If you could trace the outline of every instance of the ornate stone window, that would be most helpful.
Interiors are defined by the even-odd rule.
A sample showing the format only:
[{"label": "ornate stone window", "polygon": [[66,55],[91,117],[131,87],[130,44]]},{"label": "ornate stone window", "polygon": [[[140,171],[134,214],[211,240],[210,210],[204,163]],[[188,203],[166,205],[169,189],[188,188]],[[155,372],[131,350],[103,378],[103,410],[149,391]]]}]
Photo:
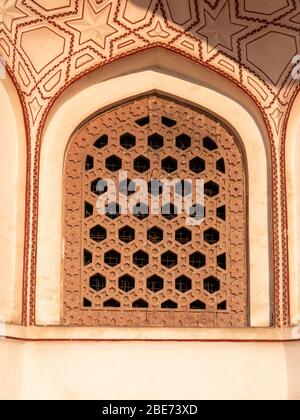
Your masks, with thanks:
[{"label": "ornate stone window", "polygon": [[[106,112],[90,121],[76,132],[70,141],[65,160],[65,224],[64,295],[63,320],[64,325],[155,327],[243,327],[248,325],[247,223],[245,166],[241,151],[233,134],[214,118],[191,107],[154,95],[150,95]],[[97,211],[97,199],[108,190],[107,180],[113,180],[122,196],[135,196],[135,179],[143,179],[148,185],[148,199],[154,196],[161,207],[159,214],[153,214],[149,207],[149,200],[139,201],[133,214],[124,214],[120,202],[109,203],[103,215]],[[174,203],[162,204],[164,189],[163,180],[183,180],[175,186],[173,195],[188,195],[194,181],[200,179],[204,181],[205,205],[194,202],[183,214],[179,214]],[[205,215],[202,224],[186,224],[187,218],[196,220]],[[120,181],[120,171],[128,172],[128,180]]]}]

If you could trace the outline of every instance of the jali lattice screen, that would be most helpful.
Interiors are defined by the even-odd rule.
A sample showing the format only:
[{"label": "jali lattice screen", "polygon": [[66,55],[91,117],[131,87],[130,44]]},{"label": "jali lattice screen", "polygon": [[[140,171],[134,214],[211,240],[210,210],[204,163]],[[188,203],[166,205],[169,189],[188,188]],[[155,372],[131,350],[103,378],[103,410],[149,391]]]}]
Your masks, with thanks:
[{"label": "jali lattice screen", "polygon": [[[70,141],[65,160],[65,236],[63,324],[92,326],[175,327],[241,327],[247,325],[247,228],[245,171],[242,154],[234,137],[220,122],[200,111],[156,95],[151,95],[127,103],[104,113],[89,122],[77,131]],[[114,180],[119,192],[125,196],[133,196],[135,191],[119,179],[120,171],[127,171],[129,180],[142,179],[148,183],[148,197],[155,197],[160,204],[163,191],[162,180],[180,179],[178,194],[184,196],[196,179],[204,179],[205,207],[195,203],[182,214],[177,214],[173,201],[162,209],[161,214],[151,214],[148,201],[137,203],[135,214],[122,214],[120,203],[108,206],[104,215],[97,212],[97,200],[106,190],[103,186],[99,188],[99,181]],[[186,225],[187,217],[198,218],[202,210],[205,216],[202,225]]]}]

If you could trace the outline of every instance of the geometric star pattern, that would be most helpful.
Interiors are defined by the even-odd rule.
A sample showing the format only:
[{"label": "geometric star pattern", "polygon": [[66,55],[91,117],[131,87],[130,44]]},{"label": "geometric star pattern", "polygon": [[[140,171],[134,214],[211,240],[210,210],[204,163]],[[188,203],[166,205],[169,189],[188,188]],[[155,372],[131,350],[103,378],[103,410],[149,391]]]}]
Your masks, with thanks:
[{"label": "geometric star pattern", "polygon": [[108,37],[118,31],[111,25],[108,22],[109,16],[110,18],[111,5],[108,5],[100,11],[101,12],[96,13],[92,6],[89,0],[84,3],[84,10],[83,15],[81,19],[77,19],[73,21],[69,21],[68,25],[80,32],[80,45],[85,43],[89,41],[93,41],[97,44],[102,48],[105,49],[107,36]]},{"label": "geometric star pattern", "polygon": [[221,46],[228,49],[228,50],[232,51],[233,47],[232,37],[237,34],[247,27],[233,22],[230,15],[229,3],[226,3],[217,16],[214,19],[205,9],[204,13],[205,19],[205,24],[196,32],[200,35],[204,35],[207,39],[207,46],[208,52],[214,50],[218,47]]},{"label": "geometric star pattern", "polygon": [[[55,100],[70,83],[86,75],[96,67],[112,62],[118,58],[155,46],[166,47],[224,76],[248,93],[262,113],[268,130],[271,154],[274,213],[273,217],[274,233],[274,282],[276,310],[275,318],[277,326],[288,325],[288,293],[287,252],[284,156],[285,127],[291,105],[299,89],[300,83],[291,79],[292,64],[289,57],[294,48],[300,51],[299,23],[300,2],[295,0],[288,1],[272,0],[270,8],[258,1],[234,0],[133,0],[76,0],[72,1],[52,0],[0,0],[0,55],[3,59],[19,93],[25,113],[30,148],[27,165],[31,181],[27,195],[28,216],[25,242],[24,307],[23,323],[35,324],[35,263],[38,211],[38,193],[40,137],[46,116]],[[35,38],[40,33],[52,33],[51,37],[46,37],[42,45],[49,54],[49,62],[46,54],[39,54],[35,51],[30,52],[30,45],[40,45]],[[285,51],[274,69],[272,61],[273,51],[272,39],[279,40],[279,45],[275,46],[278,52]],[[265,51],[259,50],[258,45],[264,45]]]}]

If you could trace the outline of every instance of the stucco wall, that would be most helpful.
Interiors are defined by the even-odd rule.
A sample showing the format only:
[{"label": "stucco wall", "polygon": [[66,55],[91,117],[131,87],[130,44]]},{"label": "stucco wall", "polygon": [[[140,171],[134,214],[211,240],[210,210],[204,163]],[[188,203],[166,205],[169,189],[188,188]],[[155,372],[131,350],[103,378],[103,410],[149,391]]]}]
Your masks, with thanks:
[{"label": "stucco wall", "polygon": [[101,342],[26,342],[17,342],[3,339],[0,343],[1,358],[0,363],[0,398],[45,399],[169,399],[275,399],[300,398],[300,373],[297,365],[300,343],[225,343]]}]

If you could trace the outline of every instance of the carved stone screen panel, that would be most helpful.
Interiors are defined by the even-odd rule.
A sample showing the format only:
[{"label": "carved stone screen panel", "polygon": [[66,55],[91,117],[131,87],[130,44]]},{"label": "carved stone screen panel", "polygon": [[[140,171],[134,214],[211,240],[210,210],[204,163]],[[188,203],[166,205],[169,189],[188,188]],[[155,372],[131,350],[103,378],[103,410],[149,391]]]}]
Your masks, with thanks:
[{"label": "carved stone screen panel", "polygon": [[[159,327],[243,327],[248,325],[247,278],[247,229],[245,168],[242,154],[233,135],[220,122],[193,108],[153,94],[130,102],[106,112],[90,121],[76,132],[70,141],[65,160],[64,279],[63,325]],[[193,189],[196,179],[204,182],[204,203],[195,202],[178,215],[175,200],[176,194],[184,199]],[[123,214],[122,204],[124,198],[133,199],[137,197],[139,179],[146,181],[148,186],[145,197],[136,204],[133,213]],[[118,192],[116,202],[107,205],[104,214],[98,212],[97,202],[107,191],[109,181],[114,181]],[[163,180],[178,180],[168,206],[163,202]],[[154,197],[161,212],[152,213],[149,202]],[[128,181],[120,179],[121,171],[128,172]],[[199,220],[204,213],[202,224],[186,222]]]}]

